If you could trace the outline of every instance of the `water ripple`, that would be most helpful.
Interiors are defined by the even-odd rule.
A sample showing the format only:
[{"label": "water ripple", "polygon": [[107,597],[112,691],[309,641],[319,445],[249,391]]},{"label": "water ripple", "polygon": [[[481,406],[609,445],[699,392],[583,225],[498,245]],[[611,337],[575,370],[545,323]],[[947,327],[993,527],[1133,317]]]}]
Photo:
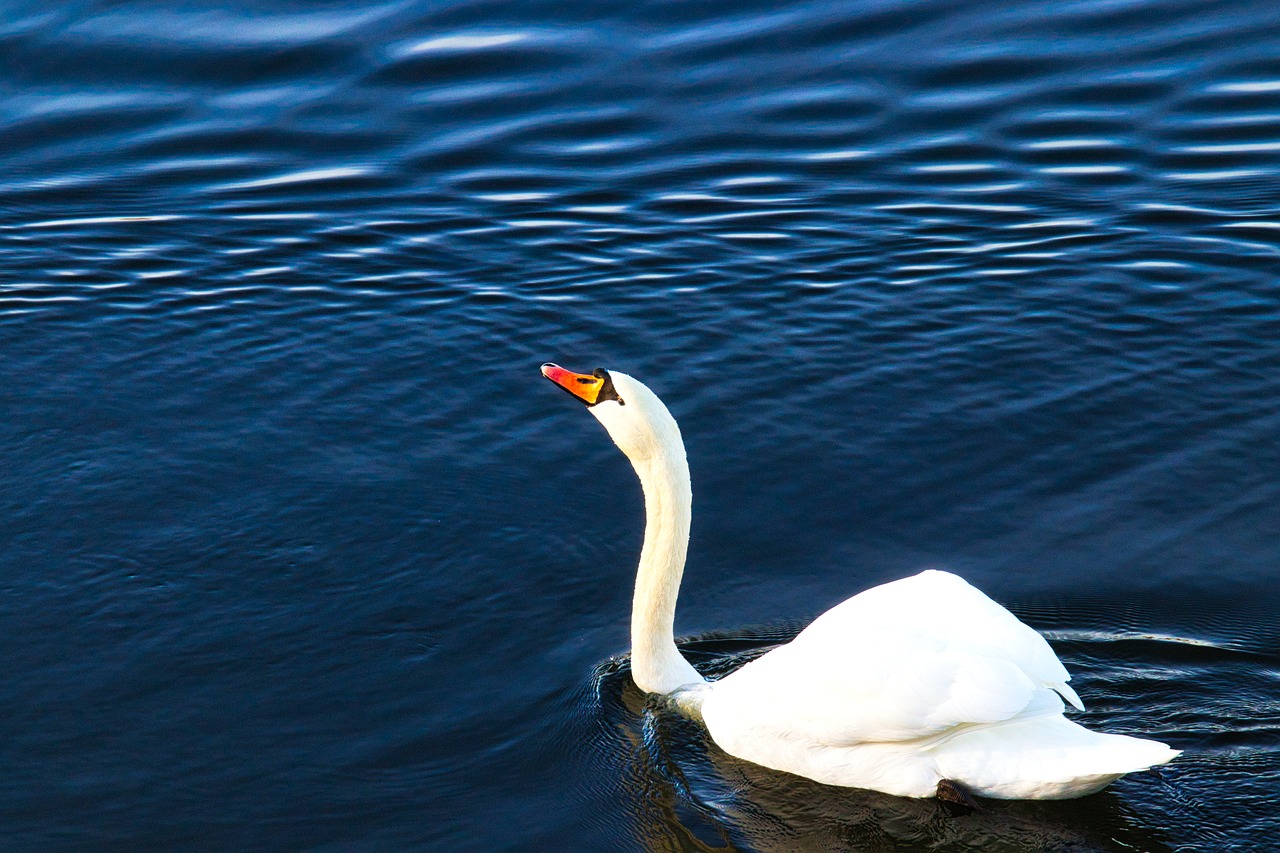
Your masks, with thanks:
[{"label": "water ripple", "polygon": [[[688,847],[686,801],[653,759],[642,699],[603,679],[596,707],[573,706],[582,673],[623,645],[638,492],[591,422],[567,420],[528,371],[543,361],[616,366],[652,382],[672,404],[689,444],[699,503],[682,621],[691,629],[809,616],[858,587],[934,564],[952,567],[1037,618],[1092,691],[1091,719],[1188,746],[1187,759],[1050,819],[1004,810],[948,849],[989,849],[992,836],[1105,849],[1247,849],[1274,839],[1276,630],[1274,600],[1280,377],[1280,164],[1280,6],[1188,0],[1053,1],[1029,5],[960,2],[588,4],[228,4],[202,9],[160,0],[143,6],[12,10],[0,23],[6,57],[0,136],[0,339],[6,358],[4,615],[9,623],[6,766],[14,793],[2,827],[17,846],[157,848],[205,827],[204,844],[231,848],[511,846],[510,825],[554,849],[615,849],[633,835]],[[736,844],[751,848],[765,811],[811,826],[779,783],[677,739],[700,794]],[[894,807],[859,799],[839,818],[885,847]],[[909,813],[920,839],[969,825]],[[594,755],[598,743],[637,759],[625,768]],[[235,831],[209,824],[212,805]]]}]

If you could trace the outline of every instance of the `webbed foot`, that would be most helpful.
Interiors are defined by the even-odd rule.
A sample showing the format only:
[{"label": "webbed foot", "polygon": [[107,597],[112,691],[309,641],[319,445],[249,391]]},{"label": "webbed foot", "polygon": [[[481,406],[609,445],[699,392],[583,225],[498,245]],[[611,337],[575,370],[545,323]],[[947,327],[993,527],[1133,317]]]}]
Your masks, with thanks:
[{"label": "webbed foot", "polygon": [[952,780],[943,779],[938,782],[936,790],[936,797],[951,814],[966,814],[979,808],[979,804],[972,794],[962,785]]}]

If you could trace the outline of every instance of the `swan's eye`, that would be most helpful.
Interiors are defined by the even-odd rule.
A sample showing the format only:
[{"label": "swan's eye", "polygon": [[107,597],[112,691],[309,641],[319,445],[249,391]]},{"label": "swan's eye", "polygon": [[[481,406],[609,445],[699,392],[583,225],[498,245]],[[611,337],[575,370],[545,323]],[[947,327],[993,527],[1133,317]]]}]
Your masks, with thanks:
[{"label": "swan's eye", "polygon": [[625,405],[625,403],[617,393],[610,375],[604,368],[598,368],[593,372],[593,376],[602,381],[601,388],[596,399],[596,403],[608,400],[618,401],[619,405]]}]

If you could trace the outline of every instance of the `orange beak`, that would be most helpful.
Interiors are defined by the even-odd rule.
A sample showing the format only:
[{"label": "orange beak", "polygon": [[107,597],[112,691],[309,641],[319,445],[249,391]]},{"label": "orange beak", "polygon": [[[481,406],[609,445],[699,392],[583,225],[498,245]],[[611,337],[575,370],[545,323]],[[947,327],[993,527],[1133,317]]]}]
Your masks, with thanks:
[{"label": "orange beak", "polygon": [[591,375],[577,374],[551,363],[547,363],[541,366],[541,372],[545,377],[589,406],[595,405],[597,401],[604,382],[603,378]]}]

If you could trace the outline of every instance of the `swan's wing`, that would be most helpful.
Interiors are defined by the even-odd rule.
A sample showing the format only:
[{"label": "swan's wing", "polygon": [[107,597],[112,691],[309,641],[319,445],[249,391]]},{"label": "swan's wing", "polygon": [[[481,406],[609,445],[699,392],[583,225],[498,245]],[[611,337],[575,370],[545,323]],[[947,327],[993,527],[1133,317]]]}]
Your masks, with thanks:
[{"label": "swan's wing", "polygon": [[[738,730],[798,737],[815,744],[847,745],[872,741],[902,741],[932,736],[963,725],[999,722],[1021,714],[1036,700],[1035,709],[1045,710],[1045,688],[1064,688],[1068,674],[1042,637],[960,578],[941,572],[928,572],[861,593],[824,614],[793,640],[712,685],[702,709],[714,736],[716,724]],[[1055,711],[1062,705],[1051,699]]]},{"label": "swan's wing", "polygon": [[898,626],[908,631],[940,637],[956,648],[962,648],[971,653],[1001,657],[1016,665],[1035,683],[1053,689],[1079,710],[1084,710],[1079,698],[1067,684],[1071,677],[1045,639],[1003,607],[956,575],[941,571],[929,570],[914,576],[873,588],[851,598],[823,614],[802,633],[823,645],[843,644],[849,650],[849,631],[858,633],[880,621],[889,631]]}]

